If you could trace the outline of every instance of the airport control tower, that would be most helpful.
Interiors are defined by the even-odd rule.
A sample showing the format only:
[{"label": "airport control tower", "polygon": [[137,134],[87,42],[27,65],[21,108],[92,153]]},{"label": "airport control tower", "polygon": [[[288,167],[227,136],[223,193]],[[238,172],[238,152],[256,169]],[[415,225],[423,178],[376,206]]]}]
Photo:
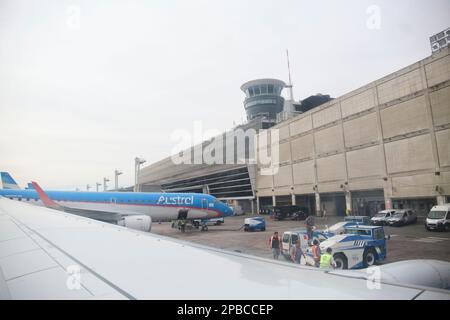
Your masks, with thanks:
[{"label": "airport control tower", "polygon": [[256,79],[248,82],[242,85],[241,89],[246,95],[244,103],[245,111],[246,109],[247,119],[250,121],[258,117],[264,117],[268,120],[272,121],[276,121],[277,117],[277,114],[283,111],[284,99],[281,95],[282,90],[287,86],[283,81],[275,79]]}]

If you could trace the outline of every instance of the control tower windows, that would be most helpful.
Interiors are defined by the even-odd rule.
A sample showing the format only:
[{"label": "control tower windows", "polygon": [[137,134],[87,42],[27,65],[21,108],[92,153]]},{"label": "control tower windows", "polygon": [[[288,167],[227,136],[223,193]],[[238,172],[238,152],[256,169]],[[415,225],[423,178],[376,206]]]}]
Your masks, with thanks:
[{"label": "control tower windows", "polygon": [[249,91],[249,95],[250,97],[254,96],[254,91],[252,87],[251,87],[247,90]]},{"label": "control tower windows", "polygon": [[269,94],[273,94],[274,92],[274,85],[269,84],[268,87],[268,92]]},{"label": "control tower windows", "polygon": [[267,94],[267,85],[261,85],[261,94]]},{"label": "control tower windows", "polygon": [[282,87],[278,86],[275,86],[275,92],[277,95],[281,95]]},{"label": "control tower windows", "polygon": [[256,86],[255,88],[254,86],[254,91],[255,95],[260,95],[261,94],[260,87]]}]

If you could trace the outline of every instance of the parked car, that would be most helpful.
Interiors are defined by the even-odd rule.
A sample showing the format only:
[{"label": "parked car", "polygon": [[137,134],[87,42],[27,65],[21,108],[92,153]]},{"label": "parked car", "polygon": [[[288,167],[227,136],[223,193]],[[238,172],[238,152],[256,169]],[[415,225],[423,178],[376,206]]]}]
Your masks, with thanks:
[{"label": "parked car", "polygon": [[346,222],[351,222],[355,224],[356,225],[370,225],[370,217],[368,216],[348,216],[344,218],[345,223]]},{"label": "parked car", "polygon": [[283,220],[287,219],[294,220],[304,220],[309,216],[307,208],[302,207],[294,205],[288,205],[286,206],[277,206],[273,207],[273,218],[276,220]]},{"label": "parked car", "polygon": [[417,216],[415,212],[409,209],[396,209],[394,215],[387,219],[387,225],[392,226],[402,226],[410,224],[415,224],[417,221]]},{"label": "parked car", "polygon": [[335,235],[342,234],[345,232],[345,228],[352,226],[361,225],[370,225],[370,218],[367,216],[347,216],[349,217],[345,217],[344,221],[340,222],[337,223],[324,230],[323,232],[327,237],[331,237]]},{"label": "parked car", "polygon": [[430,211],[427,217],[425,224],[426,229],[430,231],[432,230],[443,231],[450,231],[450,204],[445,204],[438,206],[434,206]]},{"label": "parked car", "polygon": [[387,209],[389,210],[383,210],[379,212],[373,217],[371,219],[371,224],[374,225],[384,225],[386,224],[388,219],[395,214],[395,210],[391,209]]}]

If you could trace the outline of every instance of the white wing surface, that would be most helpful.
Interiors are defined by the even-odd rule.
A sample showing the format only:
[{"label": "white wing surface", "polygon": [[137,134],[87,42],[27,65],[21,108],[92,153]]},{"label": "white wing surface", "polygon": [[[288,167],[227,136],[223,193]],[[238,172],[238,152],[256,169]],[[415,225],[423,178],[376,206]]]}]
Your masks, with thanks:
[{"label": "white wing surface", "polygon": [[320,270],[219,250],[104,223],[46,208],[34,206],[0,197],[0,298],[7,299],[210,299],[218,300],[229,299],[399,299],[450,299],[449,291],[401,285],[382,284],[380,289],[372,288],[365,279],[329,274]]}]

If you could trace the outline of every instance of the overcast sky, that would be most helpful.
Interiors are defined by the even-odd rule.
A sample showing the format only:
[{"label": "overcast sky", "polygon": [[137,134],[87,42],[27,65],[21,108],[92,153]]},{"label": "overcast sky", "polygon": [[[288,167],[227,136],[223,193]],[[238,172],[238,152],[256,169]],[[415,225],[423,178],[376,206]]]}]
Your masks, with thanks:
[{"label": "overcast sky", "polygon": [[[202,121],[205,129],[227,130],[244,118],[242,83],[259,77],[273,77],[288,81],[285,50],[289,48],[295,97],[299,100],[320,92],[337,97],[430,55],[429,36],[450,26],[450,0],[325,1],[197,0],[155,1],[0,0],[0,171],[9,171],[23,187],[29,180],[37,180],[47,189],[82,189],[109,176],[112,185],[114,168],[124,171],[120,179],[120,186],[133,184],[134,156],[141,156],[151,163],[168,156],[177,142],[169,138],[175,129],[193,130],[193,121]],[[376,17],[379,8],[381,21],[378,28]]]}]

